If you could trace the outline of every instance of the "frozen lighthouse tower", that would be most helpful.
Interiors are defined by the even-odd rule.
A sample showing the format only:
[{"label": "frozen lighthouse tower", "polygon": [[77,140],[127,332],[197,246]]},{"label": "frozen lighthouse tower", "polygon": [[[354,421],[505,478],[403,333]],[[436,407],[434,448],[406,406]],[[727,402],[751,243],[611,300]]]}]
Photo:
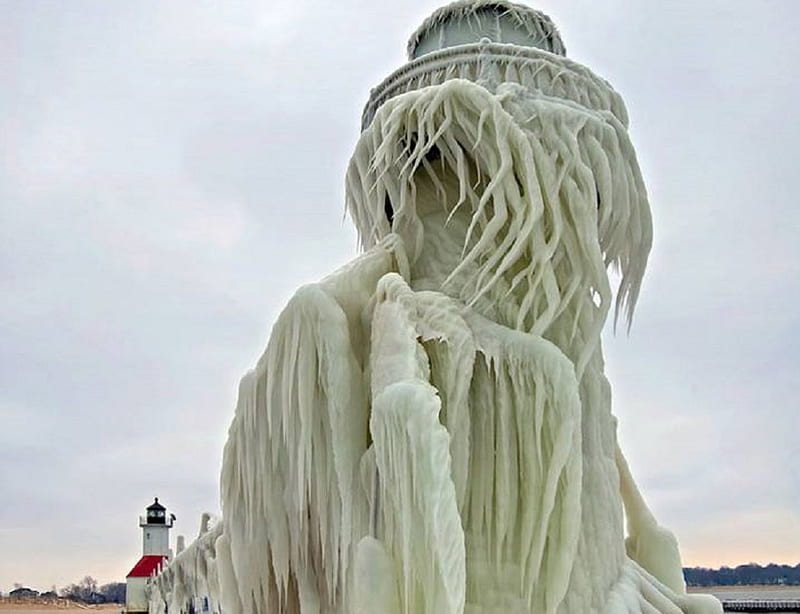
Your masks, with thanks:
[{"label": "frozen lighthouse tower", "polygon": [[148,612],[148,600],[146,594],[146,588],[148,580],[167,564],[172,555],[169,546],[169,532],[173,525],[175,518],[172,514],[168,515],[165,507],[161,504],[156,496],[153,503],[147,507],[145,515],[139,518],[139,525],[142,529],[143,548],[141,558],[126,576],[126,613]]},{"label": "frozen lighthouse tower", "polygon": [[605,373],[601,334],[608,318],[630,326],[652,242],[650,205],[628,130],[628,114],[620,94],[587,67],[569,59],[551,18],[536,10],[505,0],[461,0],[433,12],[410,38],[407,62],[372,90],[362,116],[362,130],[346,172],[346,206],[359,234],[363,253],[321,281],[301,287],[277,319],[263,356],[243,380],[224,452],[220,484],[223,518],[202,534],[158,577],[151,599],[154,614],[190,610],[198,595],[209,595],[210,609],[230,614],[719,614],[722,606],[715,599],[686,594],[677,539],[657,522],[639,491],[618,442],[611,387]]}]

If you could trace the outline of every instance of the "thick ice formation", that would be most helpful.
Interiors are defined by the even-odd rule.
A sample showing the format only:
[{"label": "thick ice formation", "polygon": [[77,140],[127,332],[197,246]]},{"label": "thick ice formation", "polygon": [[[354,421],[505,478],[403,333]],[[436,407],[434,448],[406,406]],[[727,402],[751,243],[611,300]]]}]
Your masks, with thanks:
[{"label": "thick ice formation", "polygon": [[[619,95],[586,68],[546,50],[484,41],[422,54],[374,91],[364,115],[364,129],[347,171],[347,204],[366,252],[334,275],[299,290],[276,322],[267,349],[254,370],[243,378],[221,470],[223,520],[186,549],[155,583],[152,600],[176,613],[200,590],[225,614],[334,614],[378,612],[389,614],[541,614],[722,612],[716,600],[685,594],[676,539],[656,522],[637,489],[617,443],[609,384],[605,379],[600,334],[612,305],[630,323],[652,238],[649,208]],[[552,24],[534,28],[538,13],[506,2],[455,3],[449,14],[463,20],[487,11],[510,12],[523,29],[564,53]],[[447,20],[447,8],[415,35],[416,46]],[[614,294],[606,270],[618,271],[620,283]]]},{"label": "thick ice formation", "polygon": [[162,614],[184,612],[200,612],[204,611],[219,612],[223,610],[220,603],[220,561],[217,555],[218,541],[222,533],[223,525],[218,522],[209,530],[209,516],[204,513],[199,536],[187,547],[178,552],[174,560],[152,580],[149,586],[149,614]]}]

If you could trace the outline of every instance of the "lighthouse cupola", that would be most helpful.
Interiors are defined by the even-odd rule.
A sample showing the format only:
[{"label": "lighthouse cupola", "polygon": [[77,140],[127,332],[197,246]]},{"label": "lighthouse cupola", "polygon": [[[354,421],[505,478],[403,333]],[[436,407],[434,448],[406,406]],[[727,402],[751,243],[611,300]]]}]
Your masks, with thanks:
[{"label": "lighthouse cupola", "polygon": [[160,504],[157,497],[154,498],[154,503],[146,508],[147,514],[147,524],[165,524],[166,520],[166,508]]},{"label": "lighthouse cupola", "polygon": [[140,526],[143,530],[143,555],[169,555],[169,531],[173,524],[176,517],[172,514],[168,514],[166,508],[161,504],[156,496],[153,503],[146,508],[146,515],[140,518]]}]

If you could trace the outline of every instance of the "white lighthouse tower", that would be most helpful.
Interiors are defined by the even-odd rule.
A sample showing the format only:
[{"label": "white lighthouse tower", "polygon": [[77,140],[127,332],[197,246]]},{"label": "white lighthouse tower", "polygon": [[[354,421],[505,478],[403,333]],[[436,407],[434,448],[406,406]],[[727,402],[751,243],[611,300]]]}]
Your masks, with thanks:
[{"label": "white lighthouse tower", "polygon": [[143,549],[143,555],[126,577],[126,610],[128,614],[148,612],[148,602],[145,589],[149,578],[168,562],[171,557],[171,552],[169,546],[169,532],[173,525],[175,518],[174,514],[167,514],[166,508],[160,504],[157,497],[151,505],[146,508],[146,515],[139,518],[139,525],[142,529]]},{"label": "white lighthouse tower", "polygon": [[156,496],[153,503],[146,508],[146,516],[140,518],[139,526],[143,529],[143,556],[154,555],[170,556],[169,543],[169,530],[173,525],[175,517],[172,515],[167,516],[166,508],[160,504]]}]

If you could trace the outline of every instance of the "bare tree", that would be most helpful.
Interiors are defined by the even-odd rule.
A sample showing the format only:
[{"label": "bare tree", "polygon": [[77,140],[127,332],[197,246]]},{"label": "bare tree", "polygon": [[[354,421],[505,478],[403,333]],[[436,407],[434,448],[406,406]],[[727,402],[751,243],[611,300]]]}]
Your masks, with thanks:
[{"label": "bare tree", "polygon": [[77,584],[72,584],[62,589],[61,594],[66,598],[89,604],[95,604],[104,602],[105,600],[98,590],[98,583],[92,576],[85,576],[81,582]]}]

